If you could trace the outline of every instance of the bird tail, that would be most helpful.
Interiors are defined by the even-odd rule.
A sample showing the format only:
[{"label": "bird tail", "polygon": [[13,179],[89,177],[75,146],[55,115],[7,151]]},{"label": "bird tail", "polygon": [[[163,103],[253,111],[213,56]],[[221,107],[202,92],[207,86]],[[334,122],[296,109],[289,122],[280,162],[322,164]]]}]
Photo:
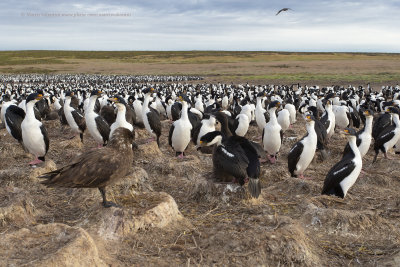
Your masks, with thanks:
[{"label": "bird tail", "polygon": [[50,186],[52,185],[54,181],[53,179],[58,176],[58,175],[60,172],[60,170],[56,170],[51,172],[49,172],[41,175],[37,177],[41,179],[47,179],[45,180],[40,182],[40,183],[45,185]]},{"label": "bird tail", "polygon": [[258,178],[251,178],[249,179],[248,188],[250,193],[253,198],[258,198],[261,192],[261,186],[260,182]]}]

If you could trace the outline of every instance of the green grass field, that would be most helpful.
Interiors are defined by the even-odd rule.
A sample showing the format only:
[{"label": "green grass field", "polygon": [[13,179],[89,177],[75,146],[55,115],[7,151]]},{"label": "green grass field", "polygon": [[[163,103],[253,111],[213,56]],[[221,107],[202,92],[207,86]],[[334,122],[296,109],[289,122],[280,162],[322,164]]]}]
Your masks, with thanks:
[{"label": "green grass field", "polygon": [[257,82],[272,81],[285,83],[308,82],[336,83],[357,82],[388,83],[397,83],[400,79],[400,54],[372,53],[317,53],[242,51],[56,51],[38,50],[36,51],[0,51],[0,73],[9,74],[37,73],[41,74],[56,73],[80,73],[158,75],[201,75],[211,80],[232,81],[253,81]]}]

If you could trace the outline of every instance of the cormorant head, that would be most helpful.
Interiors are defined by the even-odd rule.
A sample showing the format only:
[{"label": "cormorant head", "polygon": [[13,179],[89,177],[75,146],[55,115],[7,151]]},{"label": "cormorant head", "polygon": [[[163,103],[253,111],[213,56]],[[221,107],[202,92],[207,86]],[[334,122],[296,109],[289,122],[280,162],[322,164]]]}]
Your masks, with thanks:
[{"label": "cormorant head", "polygon": [[363,111],[364,116],[367,117],[372,117],[374,114],[372,110],[371,109],[367,109]]},{"label": "cormorant head", "polygon": [[268,105],[268,109],[274,108],[278,108],[282,105],[281,104],[280,102],[276,100],[277,101],[273,101]]},{"label": "cormorant head", "polygon": [[74,94],[75,93],[71,91],[67,91],[65,94],[65,97],[72,97]]},{"label": "cormorant head", "polygon": [[95,89],[91,91],[91,93],[90,97],[95,96],[100,97],[102,95],[102,91],[100,90]]},{"label": "cormorant head", "polygon": [[345,128],[343,131],[346,136],[356,136],[356,131],[352,128]]},{"label": "cormorant head", "polygon": [[386,108],[386,111],[392,114],[396,114],[400,115],[400,112],[398,108],[391,106],[390,106]]},{"label": "cormorant head", "polygon": [[114,97],[110,98],[111,101],[115,103],[119,103],[124,105],[128,104],[126,102],[121,96],[115,95]]},{"label": "cormorant head", "polygon": [[33,93],[31,94],[27,97],[26,102],[27,103],[31,101],[34,101],[35,103],[43,98],[43,95],[38,93]]},{"label": "cormorant head", "polygon": [[315,121],[315,117],[313,115],[309,114],[305,116],[306,123],[307,122]]},{"label": "cormorant head", "polygon": [[200,138],[200,146],[210,146],[217,143],[221,142],[222,138],[222,133],[219,131],[212,131],[214,132],[210,132],[204,135]]},{"label": "cormorant head", "polygon": [[177,101],[181,102],[185,102],[191,104],[191,102],[189,98],[186,94],[181,94],[177,99]]},{"label": "cormorant head", "polygon": [[258,93],[257,96],[258,97],[262,97],[266,96],[266,95],[265,91],[262,91]]},{"label": "cormorant head", "polygon": [[154,92],[156,90],[152,87],[149,87],[142,90],[143,95],[144,94],[150,94]]}]

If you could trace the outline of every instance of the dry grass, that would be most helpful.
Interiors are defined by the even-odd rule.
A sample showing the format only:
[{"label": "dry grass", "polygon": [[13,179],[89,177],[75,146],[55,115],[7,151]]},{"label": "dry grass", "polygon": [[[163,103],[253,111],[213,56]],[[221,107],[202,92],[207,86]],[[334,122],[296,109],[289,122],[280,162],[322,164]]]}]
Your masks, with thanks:
[{"label": "dry grass", "polygon": [[244,82],[278,84],[291,84],[295,83],[327,85],[338,84],[365,84],[369,82],[377,86],[399,83],[400,77],[400,54],[350,53],[303,53],[263,52],[205,51],[166,51],[162,52],[136,51],[36,51],[2,51],[0,55],[0,73],[86,73],[109,74],[160,75],[200,75],[210,82]]},{"label": "dry grass", "polygon": [[[187,159],[183,161],[175,158],[172,150],[167,144],[168,122],[164,120],[160,151],[154,143],[145,144],[141,141],[147,137],[145,131],[138,128],[139,148],[135,153],[133,175],[112,187],[108,192],[109,198],[124,206],[123,213],[104,209],[100,206],[101,195],[94,189],[47,189],[40,185],[37,180],[28,178],[33,171],[27,165],[29,158],[4,129],[0,130],[1,170],[0,188],[5,188],[0,199],[0,207],[11,207],[24,217],[7,217],[0,226],[0,233],[12,233],[23,227],[53,223],[60,223],[75,227],[79,226],[89,233],[95,242],[101,260],[108,264],[127,265],[240,265],[327,266],[360,265],[367,266],[388,264],[395,265],[400,249],[400,234],[399,227],[400,205],[398,189],[400,182],[399,159],[390,161],[379,158],[377,163],[371,169],[372,153],[368,154],[364,162],[368,174],[358,180],[344,200],[329,196],[319,196],[327,170],[340,159],[340,153],[345,143],[344,137],[335,134],[329,145],[330,160],[322,163],[316,159],[305,173],[313,180],[302,180],[289,177],[287,169],[286,156],[295,140],[285,139],[277,164],[273,166],[266,163],[262,167],[261,181],[263,188],[260,198],[256,200],[250,199],[247,193],[236,186],[216,184],[210,180],[211,156],[199,154],[190,144]],[[128,224],[135,221],[131,215],[143,214],[157,206],[163,199],[153,192],[164,191],[174,198],[184,219],[171,223],[167,227],[155,228],[148,225],[137,231],[131,231]],[[96,146],[94,142],[86,133],[83,147],[78,145],[78,140],[67,141],[69,134],[60,132],[58,122],[46,122],[51,140],[48,158],[61,167],[75,155]],[[304,122],[300,118],[293,128],[286,131],[286,137],[300,138],[305,132]],[[123,232],[109,226],[119,221],[126,224]],[[253,140],[260,134],[257,128],[252,126],[248,135]],[[14,191],[21,197],[14,201],[9,200]],[[114,230],[118,232],[117,239],[108,239]],[[27,199],[27,205],[18,199]]]}]

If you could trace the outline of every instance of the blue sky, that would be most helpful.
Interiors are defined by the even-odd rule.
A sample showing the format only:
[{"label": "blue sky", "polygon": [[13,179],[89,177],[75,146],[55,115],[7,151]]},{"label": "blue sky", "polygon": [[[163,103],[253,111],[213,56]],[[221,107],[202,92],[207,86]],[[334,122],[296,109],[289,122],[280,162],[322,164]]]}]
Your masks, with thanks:
[{"label": "blue sky", "polygon": [[[141,1],[100,1],[82,0],[78,2],[41,0],[16,2],[8,0],[1,0],[0,5],[0,31],[1,37],[0,50],[43,49],[66,50],[255,50],[278,51],[309,51],[400,52],[400,1],[378,1],[374,0],[356,1],[318,1],[314,0],[292,1],[191,0]],[[293,9],[275,16],[277,10],[286,7]]]}]

